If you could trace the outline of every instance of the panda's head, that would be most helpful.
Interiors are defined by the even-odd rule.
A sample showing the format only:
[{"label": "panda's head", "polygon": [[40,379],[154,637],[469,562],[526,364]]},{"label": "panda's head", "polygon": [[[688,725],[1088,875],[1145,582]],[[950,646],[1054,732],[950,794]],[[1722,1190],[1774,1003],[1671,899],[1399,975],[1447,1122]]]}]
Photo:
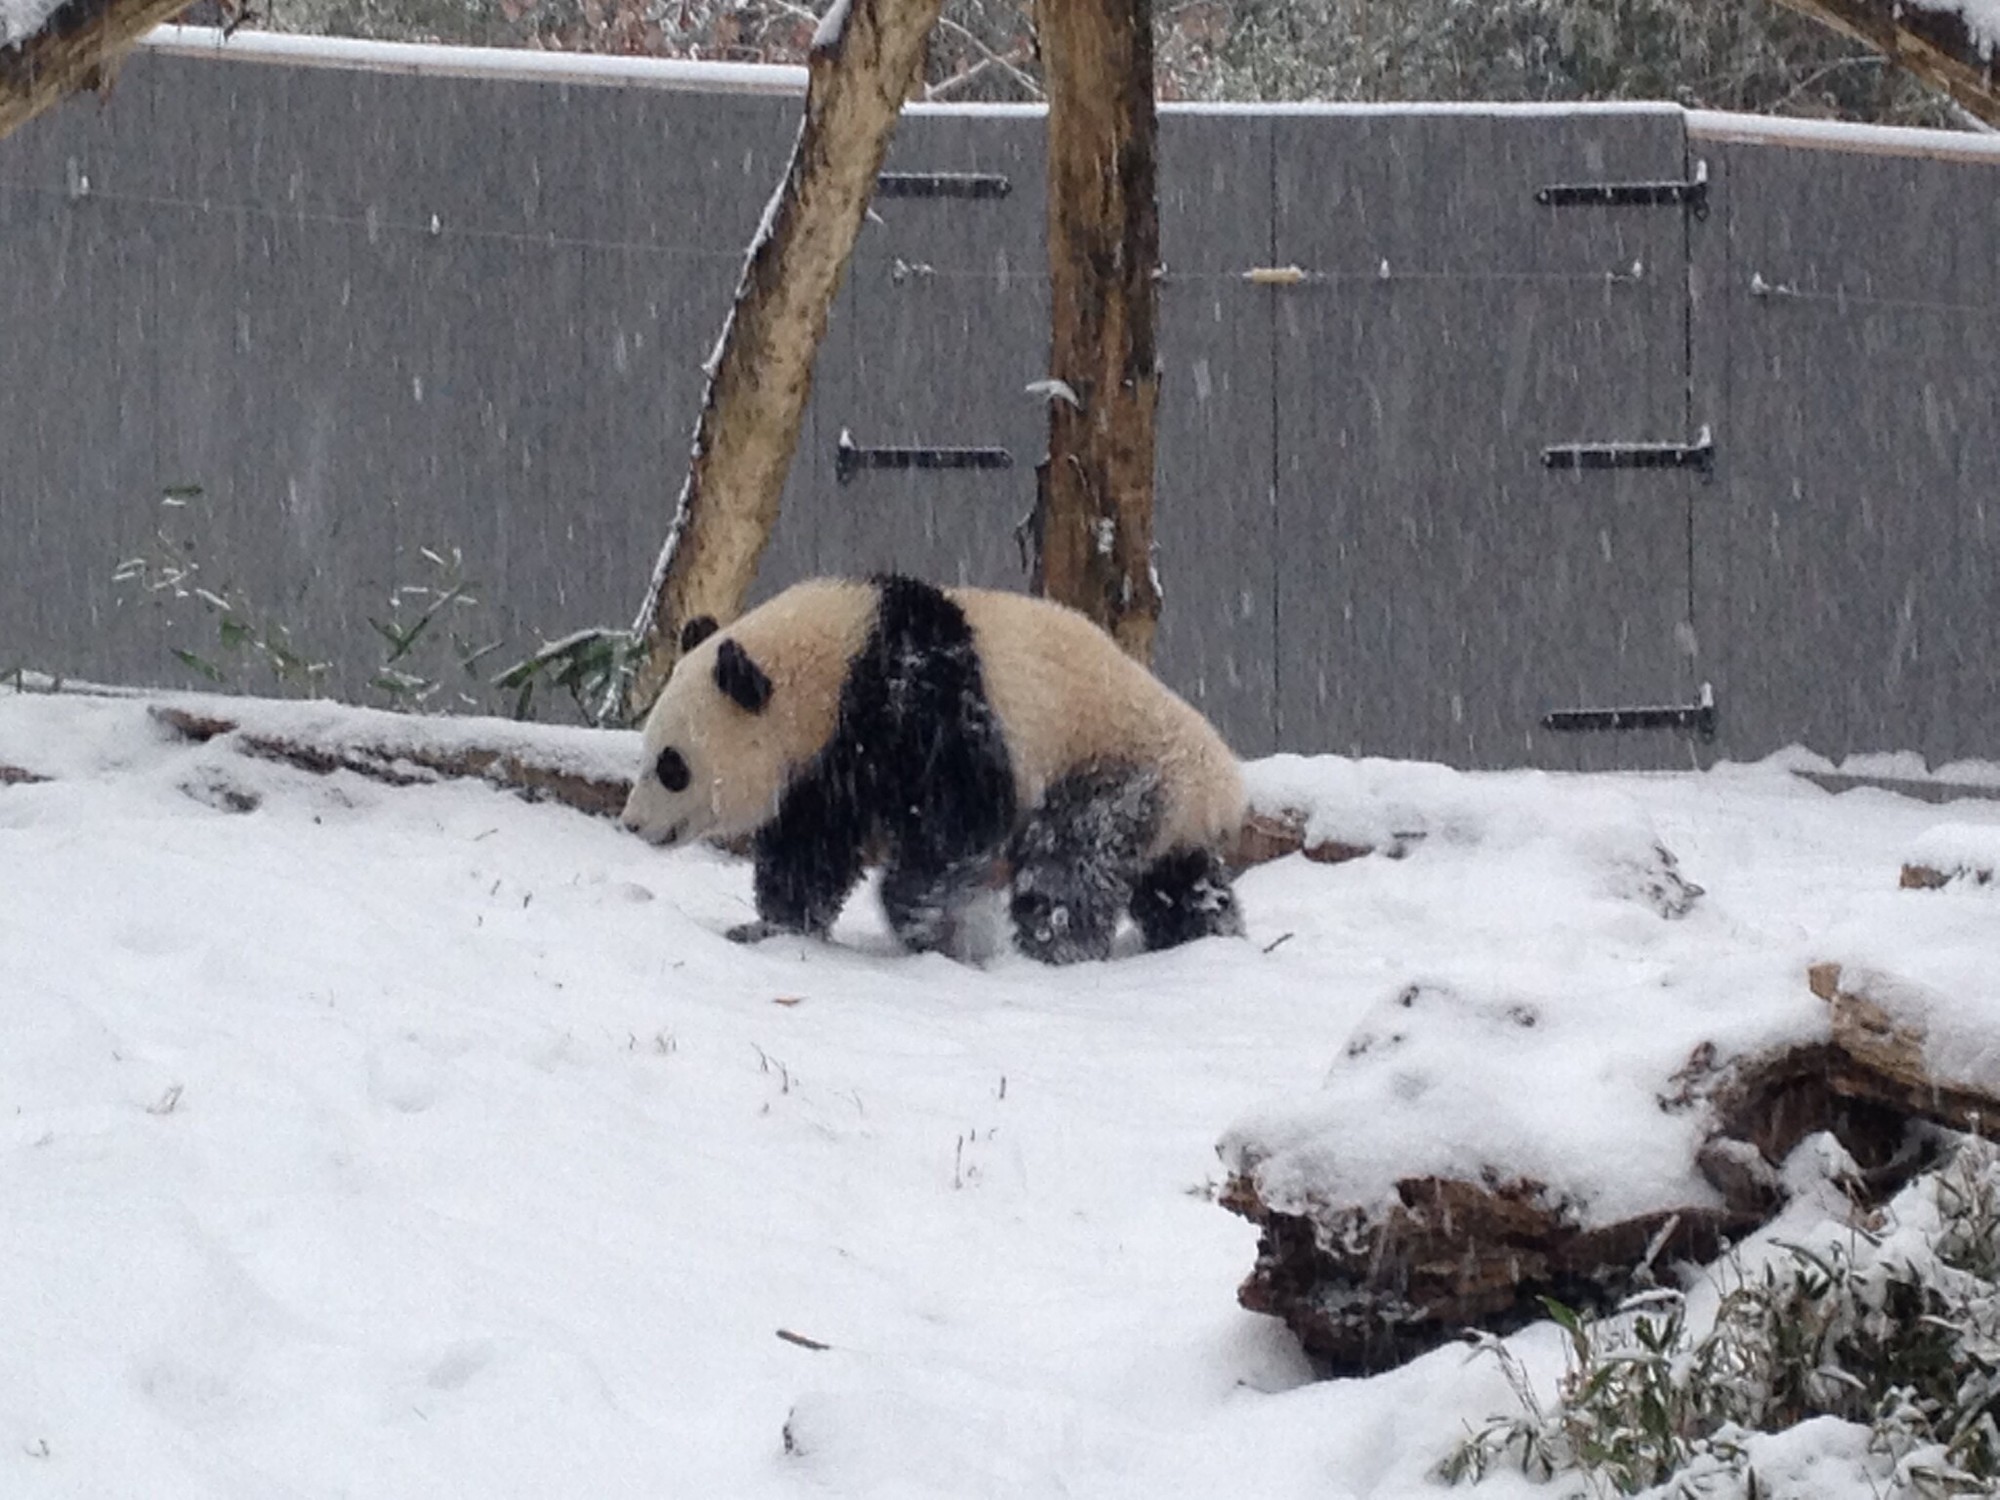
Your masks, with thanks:
[{"label": "panda's head", "polygon": [[680,658],[644,723],[641,762],[621,817],[624,827],[658,845],[684,844],[710,835],[728,837],[749,831],[769,817],[783,756],[769,725],[773,681],[738,640],[719,633],[713,617],[702,616],[683,627]]}]

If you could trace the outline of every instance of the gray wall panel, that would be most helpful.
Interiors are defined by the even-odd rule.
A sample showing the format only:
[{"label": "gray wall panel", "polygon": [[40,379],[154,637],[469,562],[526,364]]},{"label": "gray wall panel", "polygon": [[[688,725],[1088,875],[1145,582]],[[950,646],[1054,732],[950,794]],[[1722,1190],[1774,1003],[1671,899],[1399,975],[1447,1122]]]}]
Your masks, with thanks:
[{"label": "gray wall panel", "polygon": [[1720,647],[1728,751],[1749,756],[1795,741],[1832,756],[1887,747],[1914,749],[1933,760],[2000,752],[2000,702],[1993,690],[2000,645],[1994,582],[2000,549],[1990,515],[1995,484],[1996,379],[1989,345],[1997,286],[1991,247],[2000,177],[1990,165],[1725,146],[1729,255],[1716,313],[1728,336],[1727,483],[1700,537]]},{"label": "gray wall panel", "polygon": [[1045,448],[1045,412],[1023,389],[1046,372],[1048,356],[1043,131],[1038,119],[916,115],[900,124],[885,171],[999,174],[1011,183],[1005,198],[878,198],[849,268],[853,337],[843,400],[820,406],[819,452],[828,465],[842,428],[863,446],[999,447],[1011,454],[1014,466],[1006,470],[868,471],[820,491],[824,564],[837,572],[896,568],[943,582],[1019,588],[1025,579],[1014,529],[1033,504],[1035,466]]},{"label": "gray wall panel", "polygon": [[[112,190],[156,179],[164,165],[152,124],[152,91],[143,76],[121,82],[116,120],[104,108],[71,109],[47,147],[18,154],[0,142],[0,179],[27,189],[12,192],[0,243],[10,264],[0,279],[0,342],[10,366],[0,378],[0,440],[8,459],[0,469],[0,525],[7,537],[5,575],[0,580],[0,671],[21,665],[110,679],[138,676],[161,661],[150,610],[134,607],[112,583],[114,567],[134,543],[125,512],[149,518],[158,483],[155,351],[161,334],[154,261],[163,230],[150,209]],[[64,185],[88,178],[90,193],[73,197]]]},{"label": "gray wall panel", "polygon": [[[1680,178],[1688,167],[1682,115],[1651,107],[1612,112],[1166,112],[1162,138],[1162,390],[1157,527],[1165,601],[1157,665],[1249,754],[1277,747],[1432,756],[1463,764],[1667,765],[1782,746],[2000,757],[1996,375],[1986,350],[1999,297],[2000,165],[1707,143],[1713,212],[1542,208],[1533,193],[1551,182]],[[517,652],[547,634],[629,619],[669,520],[711,351],[752,231],[796,134],[797,101],[139,56],[107,104],[73,104],[0,146],[0,526],[0,661],[139,682],[187,681],[166,647],[209,644],[214,624],[184,607],[175,628],[111,588],[111,567],[151,537],[164,485],[195,484],[204,581],[231,585],[341,663],[336,688],[357,693],[379,657],[366,623],[398,584],[429,581],[417,549],[457,547],[488,605],[465,630]],[[813,571],[900,567],[947,582],[1021,583],[1014,527],[1030,508],[1047,416],[1022,388],[1047,370],[1043,124],[1032,116],[921,113],[899,128],[891,170],[1006,173],[1005,199],[879,199],[820,349],[813,402],[758,593]],[[1690,701],[1704,679],[1717,686],[1722,737],[1705,751],[1682,734],[1552,738],[1536,727],[1547,709]],[[1689,439],[1704,421],[1716,431],[1716,473],[1550,474],[1540,460],[1548,443]],[[833,474],[840,431],[865,444],[1005,446],[1011,471]],[[1298,264],[1307,279],[1278,288],[1242,280],[1249,266]]]},{"label": "gray wall panel", "polygon": [[1552,210],[1535,203],[1536,188],[1557,181],[1679,177],[1685,155],[1677,117],[1470,117],[1386,114],[1277,121],[1277,258],[1323,278],[1278,294],[1279,739],[1290,746],[1420,755],[1466,764],[1647,764],[1680,750],[1668,736],[1557,739],[1536,727],[1547,709],[1652,703],[1686,694],[1688,478],[1675,474],[1549,474],[1540,454],[1552,442],[1676,440],[1686,425],[1685,242],[1679,210]]},{"label": "gray wall panel", "polygon": [[1244,280],[1244,272],[1272,258],[1272,129],[1268,119],[1169,113],[1161,120],[1159,189],[1164,278],[1158,303],[1161,380],[1157,427],[1155,542],[1164,600],[1154,655],[1155,670],[1226,729],[1240,754],[1264,754],[1277,747],[1277,628],[1275,586],[1275,473],[1272,382],[1273,290]]}]

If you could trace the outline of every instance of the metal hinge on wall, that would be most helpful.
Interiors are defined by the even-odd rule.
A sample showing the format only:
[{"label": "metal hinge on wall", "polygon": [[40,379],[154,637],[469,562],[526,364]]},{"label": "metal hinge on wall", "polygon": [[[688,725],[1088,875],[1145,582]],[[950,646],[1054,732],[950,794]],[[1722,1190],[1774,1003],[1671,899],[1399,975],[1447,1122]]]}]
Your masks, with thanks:
[{"label": "metal hinge on wall", "polygon": [[849,431],[842,429],[836,448],[835,467],[837,482],[847,484],[862,470],[958,469],[991,470],[1012,468],[1012,452],[1001,447],[862,446],[855,443]]},{"label": "metal hinge on wall", "polygon": [[1715,458],[1715,446],[1710,429],[1704,424],[1693,443],[1618,442],[1561,444],[1545,447],[1542,454],[1545,467],[1552,470],[1693,469],[1706,474],[1712,472]]},{"label": "metal hinge on wall", "polygon": [[1694,704],[1554,710],[1544,715],[1541,723],[1546,730],[1559,733],[1618,732],[1645,730],[1674,730],[1689,733],[1704,742],[1712,741],[1716,735],[1717,713],[1714,693],[1711,684],[1703,683]]},{"label": "metal hinge on wall", "polygon": [[1698,217],[1707,214],[1708,175],[1706,162],[1698,159],[1692,176],[1686,180],[1553,184],[1544,186],[1536,191],[1535,198],[1538,203],[1552,207],[1609,207],[1678,206],[1693,210]]}]

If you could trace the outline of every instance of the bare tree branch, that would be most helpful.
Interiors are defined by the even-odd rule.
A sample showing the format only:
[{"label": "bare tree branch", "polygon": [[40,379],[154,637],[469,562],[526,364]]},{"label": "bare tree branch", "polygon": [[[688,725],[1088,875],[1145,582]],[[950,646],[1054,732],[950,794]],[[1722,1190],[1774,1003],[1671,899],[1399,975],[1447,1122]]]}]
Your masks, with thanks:
[{"label": "bare tree branch", "polygon": [[2000,91],[1996,91],[1993,66],[1959,12],[1908,7],[1897,0],[1777,0],[1780,4],[1872,47],[1916,77],[1946,93],[1961,109],[1989,125],[2000,125]]},{"label": "bare tree branch", "polygon": [[851,0],[838,0],[811,51],[803,122],[785,178],[769,204],[712,361],[689,468],[661,556],[635,628],[643,654],[625,706],[648,706],[675,664],[680,626],[700,615],[727,620],[740,613],[774,522],[811,388],[814,359],[904,99],[913,85],[942,0]]}]

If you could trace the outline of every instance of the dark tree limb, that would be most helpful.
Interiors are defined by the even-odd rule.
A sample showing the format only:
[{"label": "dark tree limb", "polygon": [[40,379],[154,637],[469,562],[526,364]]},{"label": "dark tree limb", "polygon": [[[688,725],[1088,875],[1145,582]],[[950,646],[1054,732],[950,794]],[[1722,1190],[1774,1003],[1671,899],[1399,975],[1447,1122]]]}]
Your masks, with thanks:
[{"label": "dark tree limb", "polygon": [[1036,21],[1048,93],[1049,217],[1052,334],[1049,449],[1038,474],[1035,587],[1049,597],[1077,608],[1106,628],[1131,656],[1148,663],[1161,602],[1153,566],[1154,438],[1158,375],[1155,334],[1159,253],[1151,0],[1036,0]]},{"label": "dark tree limb", "polygon": [[648,707],[677,659],[679,625],[702,614],[728,621],[740,612],[775,520],[808,400],[815,356],[904,99],[919,77],[925,43],[943,0],[853,0],[842,24],[826,24],[812,46],[803,122],[791,161],[754,244],[713,360],[687,474],[669,534],[636,627],[642,656],[625,700],[632,711]]},{"label": "dark tree limb", "polygon": [[0,47],[0,139],[75,91],[106,88],[115,65],[145,34],[186,8],[189,0],[70,0],[51,15],[38,32],[14,47]]},{"label": "dark tree limb", "polygon": [[2000,128],[2000,89],[1996,89],[1994,68],[1958,12],[1920,8],[1890,0],[1777,0],[1782,5],[1869,46],[1923,82],[1946,93],[1966,111],[1986,123]]}]

